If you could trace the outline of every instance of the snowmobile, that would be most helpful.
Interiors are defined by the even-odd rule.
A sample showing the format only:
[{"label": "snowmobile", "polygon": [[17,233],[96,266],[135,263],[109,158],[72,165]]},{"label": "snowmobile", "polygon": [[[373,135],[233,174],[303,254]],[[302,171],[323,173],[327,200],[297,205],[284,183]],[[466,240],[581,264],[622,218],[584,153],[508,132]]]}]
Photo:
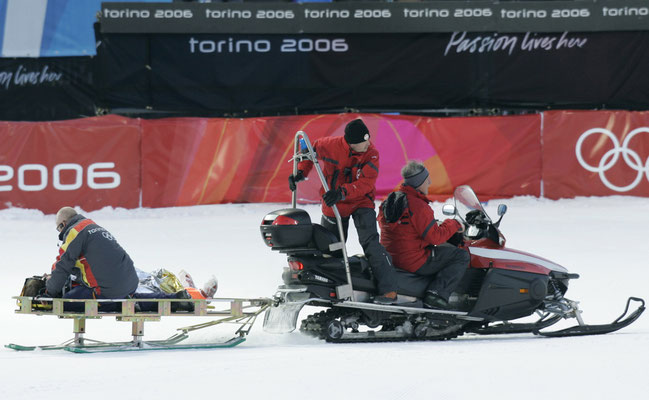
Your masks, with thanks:
[{"label": "snowmobile", "polygon": [[[506,240],[499,228],[507,207],[503,203],[497,207],[498,220],[494,222],[489,216],[470,186],[458,186],[454,192],[454,204],[445,204],[442,210],[444,215],[455,217],[466,227],[463,233],[458,233],[445,244],[458,246],[470,253],[470,264],[460,284],[449,300],[449,309],[425,309],[422,300],[430,278],[397,269],[399,291],[396,303],[392,305],[375,304],[372,300],[378,294],[369,263],[363,254],[348,257],[337,207],[333,207],[338,223],[340,240],[332,233],[320,225],[312,222],[307,212],[296,207],[297,192],[293,192],[292,207],[271,212],[264,217],[260,227],[262,239],[272,250],[286,255],[288,263],[282,274],[284,284],[277,289],[273,305],[267,310],[264,321],[265,332],[286,333],[295,330],[299,313],[305,305],[324,307],[322,311],[308,316],[301,322],[300,331],[330,342],[361,342],[431,340],[448,340],[467,333],[482,334],[531,333],[538,335],[554,337],[605,334],[625,327],[637,320],[645,309],[644,299],[629,297],[623,314],[610,324],[588,325],[584,323],[578,303],[565,297],[570,281],[580,277],[562,266],[538,256],[505,247]],[[325,190],[328,186],[307,135],[301,131],[295,135],[293,173],[297,173],[297,162],[306,159],[312,161]],[[579,324],[573,327],[556,331],[543,330],[563,319],[575,318]],[[514,321],[536,315],[535,322],[518,322]],[[632,301],[640,303],[634,311],[628,312]]]}]

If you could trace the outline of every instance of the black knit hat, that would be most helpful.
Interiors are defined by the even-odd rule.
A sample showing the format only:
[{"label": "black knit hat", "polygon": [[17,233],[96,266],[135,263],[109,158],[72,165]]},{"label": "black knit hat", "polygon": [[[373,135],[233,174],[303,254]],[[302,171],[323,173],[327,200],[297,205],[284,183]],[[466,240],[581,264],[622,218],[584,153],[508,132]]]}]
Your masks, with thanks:
[{"label": "black knit hat", "polygon": [[370,136],[368,129],[361,119],[355,119],[347,124],[345,128],[345,139],[348,144],[355,144],[363,142],[369,140]]}]

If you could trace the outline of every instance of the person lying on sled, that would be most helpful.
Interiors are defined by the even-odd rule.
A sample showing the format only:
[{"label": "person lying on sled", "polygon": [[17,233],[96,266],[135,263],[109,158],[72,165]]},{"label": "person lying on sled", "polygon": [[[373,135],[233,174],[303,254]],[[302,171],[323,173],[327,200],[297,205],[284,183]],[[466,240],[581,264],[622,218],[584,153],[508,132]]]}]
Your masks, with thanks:
[{"label": "person lying on sled", "polygon": [[429,276],[433,278],[427,288],[423,303],[427,308],[448,309],[448,301],[452,291],[456,288],[469,265],[471,255],[466,251],[444,243],[457,232],[462,232],[464,228],[461,223],[454,219],[448,219],[438,224],[433,211],[426,196],[431,182],[428,171],[422,163],[410,160],[402,170],[403,183],[382,202],[378,219],[381,232],[381,242],[390,254],[396,267],[418,275]]},{"label": "person lying on sled", "polygon": [[139,280],[139,284],[133,296],[137,298],[156,298],[157,295],[175,293],[186,291],[192,299],[208,300],[212,299],[218,288],[218,282],[214,274],[205,283],[202,288],[197,288],[191,275],[183,269],[177,275],[163,268],[157,269],[151,272],[146,272],[136,268],[136,272]]},{"label": "person lying on sled", "polygon": [[[59,233],[58,238],[62,243],[51,273],[47,278],[45,296],[73,299],[121,299],[130,298],[136,291],[139,281],[132,259],[110,232],[78,213],[72,207],[63,207],[56,213],[56,228]],[[172,294],[161,294],[157,293],[153,296],[134,296],[148,298],[190,298],[186,291]],[[116,311],[121,304],[106,302],[100,304],[101,311]],[[83,304],[66,303],[64,309],[72,311],[83,309]],[[178,308],[181,303],[175,301],[172,308]]]}]

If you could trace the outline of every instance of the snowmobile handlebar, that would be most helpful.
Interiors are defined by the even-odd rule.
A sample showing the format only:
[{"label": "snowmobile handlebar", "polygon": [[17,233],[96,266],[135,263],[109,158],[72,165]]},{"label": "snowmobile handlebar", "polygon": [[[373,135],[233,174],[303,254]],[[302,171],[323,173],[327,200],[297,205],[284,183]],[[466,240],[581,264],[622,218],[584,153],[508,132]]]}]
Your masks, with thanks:
[{"label": "snowmobile handlebar", "polygon": [[[293,161],[293,176],[297,175],[298,171],[298,163],[303,160],[309,160],[312,162],[321,182],[325,192],[329,191],[329,186],[320,167],[315,150],[314,150],[308,137],[304,131],[298,131],[295,136],[294,145],[294,157],[289,161]],[[292,192],[292,208],[296,208],[297,202],[297,189]],[[335,214],[339,214],[336,206],[333,207]]]}]

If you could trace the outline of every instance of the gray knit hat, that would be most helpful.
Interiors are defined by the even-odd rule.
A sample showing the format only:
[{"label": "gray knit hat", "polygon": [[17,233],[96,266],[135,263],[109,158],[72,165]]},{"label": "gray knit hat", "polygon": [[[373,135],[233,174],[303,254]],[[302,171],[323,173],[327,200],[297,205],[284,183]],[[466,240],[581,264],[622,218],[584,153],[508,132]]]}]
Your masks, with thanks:
[{"label": "gray knit hat", "polygon": [[405,184],[416,188],[422,185],[426,180],[430,176],[428,171],[423,164],[415,161],[411,161],[402,169],[401,173]]}]

